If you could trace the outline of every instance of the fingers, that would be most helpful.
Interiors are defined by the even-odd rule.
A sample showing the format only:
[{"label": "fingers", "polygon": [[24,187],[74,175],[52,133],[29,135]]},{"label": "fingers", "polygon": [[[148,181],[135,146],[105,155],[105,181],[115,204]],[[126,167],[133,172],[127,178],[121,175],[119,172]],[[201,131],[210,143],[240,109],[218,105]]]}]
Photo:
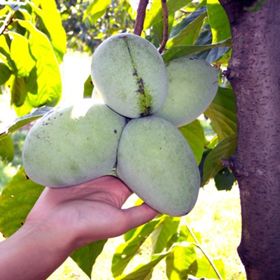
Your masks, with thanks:
[{"label": "fingers", "polygon": [[144,203],[144,204],[123,210],[123,213],[125,217],[126,223],[125,223],[123,231],[127,231],[138,226],[143,224],[149,221],[159,214],[158,212]]}]

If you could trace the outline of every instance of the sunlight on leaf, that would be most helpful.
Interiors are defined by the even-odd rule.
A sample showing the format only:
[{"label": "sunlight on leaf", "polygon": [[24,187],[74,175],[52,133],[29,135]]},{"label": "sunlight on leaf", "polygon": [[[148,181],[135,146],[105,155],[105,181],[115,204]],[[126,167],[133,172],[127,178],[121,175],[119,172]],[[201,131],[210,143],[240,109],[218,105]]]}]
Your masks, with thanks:
[{"label": "sunlight on leaf", "polygon": [[219,0],[207,0],[207,7],[208,19],[211,27],[212,35],[213,40],[212,41],[213,43],[217,43],[231,37],[230,27],[229,23],[228,18],[223,8],[220,4]]},{"label": "sunlight on leaf", "polygon": [[86,274],[90,277],[91,277],[92,268],[97,258],[101,253],[107,241],[108,240],[99,240],[76,250],[72,253],[71,257]]},{"label": "sunlight on leaf", "polygon": [[235,135],[237,130],[236,105],[235,96],[232,89],[219,87],[216,96],[211,104],[208,108],[204,113],[211,121],[211,124],[214,130],[217,134],[220,140],[232,135]]},{"label": "sunlight on leaf", "polygon": [[60,72],[58,62],[56,58],[52,47],[50,42],[45,34],[40,31],[31,23],[27,21],[21,20],[16,20],[20,25],[30,32],[30,36],[29,41],[31,53],[36,60],[36,70],[28,79],[37,84],[37,92],[33,92],[33,94],[28,94],[27,99],[32,106],[37,107],[44,105],[54,106],[60,98],[62,89],[61,82]]},{"label": "sunlight on leaf", "polygon": [[191,266],[196,259],[197,258],[195,249],[192,243],[187,242],[183,242],[178,245],[179,246],[174,246],[172,249],[171,253],[167,256],[166,261],[166,272],[169,280],[176,280],[187,279],[187,278],[190,272],[194,276],[196,271],[191,267]]},{"label": "sunlight on leaf", "polygon": [[5,136],[7,137],[0,138],[0,160],[7,161],[9,162],[13,160],[14,154],[14,147],[12,138],[9,136]]},{"label": "sunlight on leaf", "polygon": [[[147,11],[144,25],[144,29],[149,29],[152,25],[161,23],[162,21],[162,16],[161,1],[159,0],[155,0],[153,1],[152,1],[151,5]],[[192,0],[175,0],[177,1],[171,0],[167,0],[167,4],[169,13],[170,15],[181,8],[188,5],[191,1]]]},{"label": "sunlight on leaf", "polygon": [[175,36],[171,38],[167,41],[166,48],[169,49],[173,47],[179,46],[181,47],[186,45],[190,45],[194,44],[198,36],[204,20],[208,13],[204,12],[195,19],[184,28]]},{"label": "sunlight on leaf", "polygon": [[111,3],[111,0],[93,0],[90,4],[85,11],[83,20],[87,19],[94,23],[101,17],[103,16],[107,8]]},{"label": "sunlight on leaf", "polygon": [[168,252],[163,252],[165,253],[156,254],[152,255],[152,256],[151,260],[147,263],[146,264],[142,264],[138,266],[130,273],[126,275],[123,275],[119,277],[117,277],[117,280],[146,280],[151,279],[151,276],[153,268],[164,258],[170,253]]},{"label": "sunlight on leaf", "polygon": [[6,237],[8,237],[18,230],[24,222],[27,215],[37,200],[43,189],[43,187],[27,179],[23,169],[20,169],[16,175],[12,179],[4,188],[3,192],[0,196],[0,232]]},{"label": "sunlight on leaf", "polygon": [[236,137],[237,136],[233,135],[223,139],[215,148],[208,153],[205,159],[203,167],[203,178],[202,185],[206,184],[210,178],[213,178],[220,170],[224,168],[222,161],[222,160],[226,160],[230,158],[229,157],[233,155],[236,149]]},{"label": "sunlight on leaf", "polygon": [[180,222],[180,218],[176,217],[171,217],[166,215],[164,216],[163,217],[163,221],[152,234],[153,250],[154,254],[162,252],[164,250],[169,249],[169,247],[173,244],[170,244],[170,241],[175,234],[177,233]]},{"label": "sunlight on leaf", "polygon": [[191,123],[179,128],[179,129],[188,142],[194,154],[197,165],[200,162],[203,154],[204,148],[206,141],[203,128],[198,120],[196,120]]},{"label": "sunlight on leaf", "polygon": [[121,274],[124,270],[127,265],[137,252],[140,247],[143,243],[154,230],[157,226],[159,226],[162,221],[159,217],[158,219],[155,219],[148,223],[144,225],[137,228],[132,237],[126,242],[122,244],[117,248],[112,260],[112,272],[114,276],[117,276]]},{"label": "sunlight on leaf", "polygon": [[32,7],[41,20],[42,25],[42,29],[49,37],[55,51],[58,60],[61,62],[66,51],[66,34],[64,28],[63,28],[59,11],[57,9],[55,0],[36,0],[37,5],[30,2],[31,7]]},{"label": "sunlight on leaf", "polygon": [[11,43],[10,50],[11,58],[15,63],[17,70],[16,76],[20,77],[24,77],[28,76],[30,72],[35,65],[35,62],[31,56],[29,48],[29,46],[27,38],[17,33],[13,32],[9,32],[10,37],[12,38]]}]

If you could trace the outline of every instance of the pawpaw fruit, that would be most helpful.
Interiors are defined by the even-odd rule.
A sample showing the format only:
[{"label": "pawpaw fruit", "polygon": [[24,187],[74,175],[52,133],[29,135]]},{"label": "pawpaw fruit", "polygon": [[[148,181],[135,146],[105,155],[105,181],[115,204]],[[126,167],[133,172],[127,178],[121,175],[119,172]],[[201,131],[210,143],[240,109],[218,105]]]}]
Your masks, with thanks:
[{"label": "pawpaw fruit", "polygon": [[185,139],[176,127],[166,120],[153,116],[131,120],[125,127],[122,133],[118,149],[117,162],[117,174],[129,187],[134,192],[150,206],[160,212],[175,216],[180,216],[188,213],[193,207],[197,199],[200,183],[200,175],[192,152],[188,144]]},{"label": "pawpaw fruit", "polygon": [[218,86],[218,79],[217,70],[209,64],[203,60],[186,58],[186,57],[174,59],[167,65],[168,79],[168,95],[161,109],[155,114],[158,116],[164,118],[179,127],[191,122],[204,112],[211,103],[215,96]]},{"label": "pawpaw fruit", "polygon": [[167,72],[162,58],[155,47],[148,41],[141,37],[133,34],[124,33],[110,37],[98,46],[93,55],[91,69],[92,79],[95,86],[102,96],[106,104],[115,111],[120,114],[129,118],[135,118],[149,115],[159,110],[163,103],[167,95]]},{"label": "pawpaw fruit", "polygon": [[40,184],[51,187],[61,187],[79,184],[101,176],[110,174],[116,162],[116,157],[117,149],[121,133],[125,124],[125,118],[117,114],[103,104],[96,104],[84,99],[84,101],[76,105],[65,108],[56,109],[36,122],[29,132],[26,138],[23,149],[23,166],[28,177],[34,181]]}]

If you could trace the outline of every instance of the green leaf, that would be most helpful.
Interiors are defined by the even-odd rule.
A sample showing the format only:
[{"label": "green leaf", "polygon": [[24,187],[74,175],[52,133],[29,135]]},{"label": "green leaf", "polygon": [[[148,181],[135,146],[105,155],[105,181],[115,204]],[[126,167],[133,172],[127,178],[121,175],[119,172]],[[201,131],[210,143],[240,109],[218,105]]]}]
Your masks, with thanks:
[{"label": "green leaf", "polygon": [[14,154],[14,147],[12,138],[9,136],[5,136],[7,137],[0,138],[0,159],[2,159],[4,161],[9,161],[9,162],[13,160]]},{"label": "green leaf", "polygon": [[190,23],[186,26],[175,36],[171,38],[167,41],[166,48],[169,49],[173,47],[180,46],[180,47],[189,45],[193,45],[197,39],[201,28],[205,18],[207,15],[206,11],[197,17]]},{"label": "green leaf", "polygon": [[56,58],[51,44],[46,35],[40,31],[30,22],[22,20],[17,20],[18,23],[27,30],[28,30],[30,34],[29,39],[30,49],[33,56],[36,60],[36,66],[35,71],[32,72],[29,78],[32,82],[37,84],[38,91],[33,94],[28,94],[27,99],[30,105],[34,107],[38,107],[44,105],[53,106],[60,100],[61,94],[62,89],[60,72],[58,62]]},{"label": "green leaf", "polygon": [[15,63],[14,62],[11,58],[10,55],[10,51],[8,43],[10,40],[7,34],[2,34],[0,37],[0,61],[4,63],[11,71],[15,71],[16,69]]},{"label": "green leaf", "polygon": [[[154,24],[153,25],[150,30],[151,33],[150,33],[149,37],[151,41],[155,46],[159,46],[162,40],[163,32],[163,23],[162,21],[163,20],[159,21]],[[168,31],[169,33],[171,29],[172,31],[172,27],[174,22],[174,13],[169,13],[168,16]]]},{"label": "green leaf", "polygon": [[84,83],[84,88],[83,97],[85,98],[92,97],[93,89],[93,85],[91,76],[90,74]]},{"label": "green leaf", "polygon": [[207,0],[207,10],[209,23],[211,27],[212,37],[212,42],[215,43],[222,41],[231,37],[230,26],[228,18],[222,6],[220,5],[219,0]]},{"label": "green leaf", "polygon": [[37,4],[30,3],[34,11],[39,17],[43,26],[42,31],[47,34],[50,39],[52,45],[54,49],[57,59],[61,62],[66,51],[66,34],[64,29],[62,23],[59,11],[57,9],[55,0],[36,0]]},{"label": "green leaf", "polygon": [[[160,24],[162,21],[162,15],[161,0],[154,0],[151,2],[151,6],[147,11],[144,25],[144,29],[147,29],[156,24]],[[191,1],[192,0],[175,0],[177,1],[171,0],[167,0],[167,3],[169,15],[173,14],[176,11],[183,7],[188,5]]]},{"label": "green leaf", "polygon": [[5,56],[10,54],[10,50],[6,40],[6,36],[5,35],[1,35],[0,38],[0,53],[4,54]]},{"label": "green leaf", "polygon": [[5,5],[1,7],[0,10],[0,17],[5,17],[8,13],[10,10],[8,5]]},{"label": "green leaf", "polygon": [[152,271],[157,264],[170,253],[168,252],[163,252],[165,253],[156,254],[152,255],[151,259],[148,263],[139,265],[130,273],[126,275],[123,275],[119,277],[117,277],[117,280],[147,280],[151,278],[152,272]]},{"label": "green leaf", "polygon": [[[195,276],[199,278],[203,278],[208,277],[205,279],[219,279],[213,267],[204,255],[199,256],[197,259],[194,263],[193,269],[197,271],[196,272]],[[226,279],[224,264],[222,260],[220,259],[216,259],[212,261],[214,265],[221,277],[221,279]]]},{"label": "green leaf", "polygon": [[169,280],[176,280],[187,279],[188,276],[190,272],[194,275],[193,271],[191,266],[196,259],[197,258],[196,251],[192,243],[186,242],[182,242],[175,246],[173,247],[171,253],[167,256],[166,261],[166,273],[168,277]]},{"label": "green leaf", "polygon": [[19,229],[24,222],[27,215],[37,200],[43,189],[44,188],[28,179],[27,178],[22,168],[18,172],[5,187],[0,197],[0,232],[6,237],[10,236]]},{"label": "green leaf", "polygon": [[9,67],[5,64],[0,62],[0,85],[4,84],[5,83],[9,80],[10,77],[12,72],[10,71]]},{"label": "green leaf", "polygon": [[5,126],[6,127],[0,129],[0,139],[4,138],[7,135],[14,132],[19,129],[37,119],[41,117],[52,110],[53,108],[44,106],[38,109],[37,109],[31,113],[22,117],[16,119],[9,124]]},{"label": "green leaf", "polygon": [[179,129],[189,144],[194,154],[197,164],[200,162],[203,154],[204,148],[206,141],[204,134],[204,131],[202,126],[198,120],[196,120],[192,122],[191,123],[179,128]]},{"label": "green leaf", "polygon": [[113,257],[112,261],[112,265],[111,269],[114,276],[115,277],[121,274],[122,273],[129,262],[134,256],[137,252],[140,247],[157,226],[159,226],[162,221],[160,218],[151,221],[137,228],[132,237],[126,242],[118,246]]},{"label": "green leaf", "polygon": [[230,172],[228,168],[224,168],[218,172],[214,178],[216,187],[219,191],[222,190],[227,190],[227,191],[231,190],[233,185],[235,181],[235,178],[232,172]]},{"label": "green leaf", "polygon": [[212,126],[214,130],[217,134],[220,140],[232,135],[236,135],[237,126],[236,121],[237,121],[236,116],[236,107],[235,96],[233,93],[232,89],[219,87],[216,96],[211,104],[208,108],[204,113],[211,121]]},{"label": "green leaf", "polygon": [[[202,7],[195,10],[189,14],[183,17],[184,18],[180,21],[176,25],[172,27],[172,29],[170,33],[170,37],[174,37],[175,36],[183,29],[193,21],[199,16],[203,13],[207,12],[206,11],[206,7]],[[211,35],[211,32],[210,33]]]},{"label": "green leaf", "polygon": [[91,21],[89,22],[96,23],[97,20],[105,14],[106,10],[111,3],[111,0],[93,0],[90,4],[85,11],[83,20],[87,19]]},{"label": "green leaf", "polygon": [[236,137],[237,136],[233,135],[226,138],[225,138],[220,142],[218,144],[215,148],[208,153],[205,159],[203,167],[203,176],[202,185],[207,184],[208,180],[216,176],[217,173],[224,168],[222,161],[224,160],[228,160],[234,153],[236,149]]},{"label": "green leaf", "polygon": [[16,74],[19,77],[24,77],[28,76],[30,72],[35,65],[35,62],[31,56],[29,48],[28,40],[23,36],[14,32],[9,32],[10,37],[12,38],[11,43],[10,50],[11,58],[15,63],[17,71]]},{"label": "green leaf", "polygon": [[90,277],[91,277],[92,268],[98,256],[100,255],[107,240],[100,240],[83,247],[80,248],[76,250],[72,253],[71,257],[86,274]]},{"label": "green leaf", "polygon": [[189,45],[173,47],[169,49],[163,54],[163,58],[165,62],[169,62],[170,60],[184,56],[188,56],[200,53],[209,50],[214,49],[220,47],[230,47],[231,45],[231,41],[229,38],[228,40],[222,41],[216,44],[196,45]]},{"label": "green leaf", "polygon": [[28,89],[27,91],[27,86],[24,78],[16,77],[15,78],[12,84],[11,93],[12,97],[11,100],[12,104],[15,104],[15,106],[19,107],[23,105],[27,95]]},{"label": "green leaf", "polygon": [[165,249],[169,249],[169,247],[173,244],[170,244],[170,241],[175,234],[177,233],[180,221],[180,218],[171,217],[166,215],[165,214],[163,221],[153,233],[152,235],[153,245],[153,253],[159,253],[163,251]]}]

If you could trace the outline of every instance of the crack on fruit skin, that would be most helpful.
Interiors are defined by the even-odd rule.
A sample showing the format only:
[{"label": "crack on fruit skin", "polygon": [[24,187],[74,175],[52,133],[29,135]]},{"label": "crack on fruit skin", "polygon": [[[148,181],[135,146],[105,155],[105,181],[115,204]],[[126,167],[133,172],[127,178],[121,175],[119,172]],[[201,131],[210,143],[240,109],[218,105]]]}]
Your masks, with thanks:
[{"label": "crack on fruit skin", "polygon": [[147,89],[145,89],[145,85],[143,80],[140,76],[137,70],[135,62],[132,56],[131,50],[127,40],[128,38],[125,36],[123,36],[124,41],[127,48],[132,65],[133,69],[133,73],[132,74],[134,78],[135,76],[137,87],[138,87],[136,91],[139,95],[139,103],[138,101],[140,108],[140,117],[144,117],[150,115],[151,113],[152,107],[151,109],[152,98]]}]

